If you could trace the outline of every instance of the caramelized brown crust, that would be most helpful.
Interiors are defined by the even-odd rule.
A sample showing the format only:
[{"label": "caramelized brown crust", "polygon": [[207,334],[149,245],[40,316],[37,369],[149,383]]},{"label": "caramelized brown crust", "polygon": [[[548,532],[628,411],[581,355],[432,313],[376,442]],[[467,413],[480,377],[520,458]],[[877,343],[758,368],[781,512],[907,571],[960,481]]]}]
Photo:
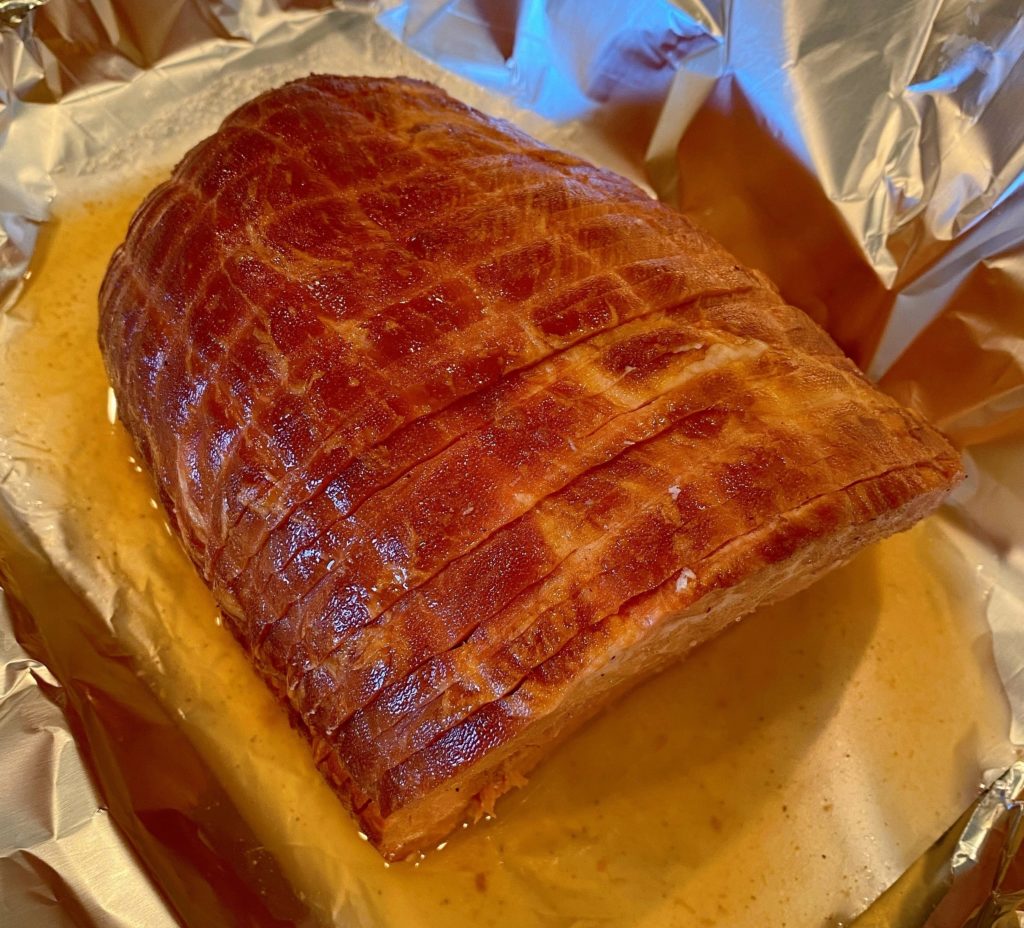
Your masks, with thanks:
[{"label": "caramelized brown crust", "polygon": [[919,417],[875,390],[813,323],[686,220],[617,176],[555,151],[417,81],[315,76],[265,94],[230,115],[217,134],[197,146],[139,209],[102,285],[100,341],[122,417],[154,475],[173,523],[256,666],[310,736],[317,762],[384,854],[398,857],[442,837],[476,796],[490,802],[562,734],[618,692],[762,602],[792,591],[873,539],[906,526],[936,506],[961,473],[957,453]]}]

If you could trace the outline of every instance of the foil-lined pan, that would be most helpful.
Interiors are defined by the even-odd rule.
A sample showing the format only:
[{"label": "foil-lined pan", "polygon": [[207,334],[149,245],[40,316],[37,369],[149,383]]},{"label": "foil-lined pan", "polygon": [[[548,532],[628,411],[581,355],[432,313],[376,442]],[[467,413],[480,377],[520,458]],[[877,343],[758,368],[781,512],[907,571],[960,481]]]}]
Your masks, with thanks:
[{"label": "foil-lined pan", "polygon": [[[878,0],[855,4],[719,2],[596,4],[583,0],[351,2],[0,2],[0,358],[13,357],[17,340],[40,323],[30,292],[47,272],[54,207],[168,165],[246,97],[310,70],[424,76],[491,114],[509,117],[544,140],[626,174],[695,216],[743,260],[770,273],[791,302],[809,311],[882,386],[923,410],[964,448],[971,477],[943,517],[941,535],[972,581],[934,580],[976,604],[984,629],[962,660],[998,683],[1009,705],[1000,751],[956,747],[952,761],[981,771],[985,758],[1003,758],[982,778],[996,781],[962,831],[955,854],[928,876],[938,888],[923,904],[897,903],[888,924],[918,924],[950,885],[952,889],[931,915],[931,926],[1015,924],[1020,768],[996,780],[1021,739],[1024,716],[1024,440],[1024,7],[1018,2]],[[302,924],[324,919],[236,793],[237,787],[217,774],[198,734],[175,717],[174,698],[138,675],[139,652],[127,643],[128,613],[147,602],[119,598],[116,572],[98,576],[58,501],[74,482],[50,483],[46,452],[12,427],[21,395],[0,375],[0,531],[0,577],[5,593],[0,758],[6,776],[0,844],[0,903],[14,924]],[[817,912],[819,923],[849,922],[910,862],[910,846],[886,847],[886,821],[878,822],[877,849],[865,840],[846,853],[877,868],[841,909]],[[341,887],[328,915],[337,925],[377,925],[379,914],[355,883]],[[617,923],[588,901],[610,891],[596,875],[579,893],[576,924]],[[923,787],[941,773],[909,765]],[[956,816],[929,825],[934,839]],[[526,894],[540,886],[517,874]]]}]

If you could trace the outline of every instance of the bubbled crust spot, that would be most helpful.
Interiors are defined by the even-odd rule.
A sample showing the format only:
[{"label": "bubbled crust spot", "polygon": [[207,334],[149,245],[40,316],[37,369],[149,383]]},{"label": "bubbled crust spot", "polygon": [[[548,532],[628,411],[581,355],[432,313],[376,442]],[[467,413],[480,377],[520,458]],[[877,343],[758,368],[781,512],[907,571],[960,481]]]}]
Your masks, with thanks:
[{"label": "bubbled crust spot", "polygon": [[[399,857],[443,836],[477,793],[491,798],[541,755],[547,745],[623,688],[717,631],[722,624],[846,559],[857,547],[926,515],[961,475],[958,456],[935,430],[871,386],[819,328],[693,225],[622,178],[550,148],[416,80],[310,76],[258,97],[229,116],[216,134],[195,147],[139,208],[100,291],[100,343],[123,420],[152,472],[174,526],[257,668],[309,736],[317,763],[384,854]],[[630,674],[598,671],[615,655]]]}]

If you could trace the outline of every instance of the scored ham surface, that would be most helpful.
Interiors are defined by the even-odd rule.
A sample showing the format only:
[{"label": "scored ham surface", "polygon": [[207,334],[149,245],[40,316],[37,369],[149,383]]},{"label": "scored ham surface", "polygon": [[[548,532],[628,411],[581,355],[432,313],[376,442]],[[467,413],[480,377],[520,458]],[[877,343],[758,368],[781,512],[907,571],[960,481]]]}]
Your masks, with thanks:
[{"label": "scored ham surface", "polygon": [[876,391],[816,325],[684,218],[618,176],[550,148],[416,80],[312,76],[263,95],[231,114],[217,133],[194,148],[139,209],[101,287],[100,342],[121,416],[153,475],[172,522],[251,659],[311,740],[316,761],[382,854],[398,858],[439,840],[473,808],[488,807],[557,739],[621,691],[763,602],[795,591],[869,541],[907,526],[935,507],[960,475],[959,456],[922,418]]}]

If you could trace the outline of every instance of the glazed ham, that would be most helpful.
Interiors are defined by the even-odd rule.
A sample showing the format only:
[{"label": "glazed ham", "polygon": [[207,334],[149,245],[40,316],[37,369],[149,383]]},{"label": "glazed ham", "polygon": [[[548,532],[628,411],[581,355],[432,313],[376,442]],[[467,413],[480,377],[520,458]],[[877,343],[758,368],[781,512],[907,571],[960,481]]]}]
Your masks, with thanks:
[{"label": "glazed ham", "polygon": [[877,391],[816,325],[683,217],[620,177],[557,151],[456,101],[432,85],[411,80],[314,76],[265,94],[230,115],[216,134],[194,148],[138,210],[101,288],[100,343],[123,420],[153,474],[172,523],[254,665],[308,736],[319,767],[384,856],[394,859],[435,843],[465,816],[490,805],[561,737],[612,698],[762,603],[790,594],[876,538],[906,527],[936,507],[961,474],[958,455],[922,418]]}]

